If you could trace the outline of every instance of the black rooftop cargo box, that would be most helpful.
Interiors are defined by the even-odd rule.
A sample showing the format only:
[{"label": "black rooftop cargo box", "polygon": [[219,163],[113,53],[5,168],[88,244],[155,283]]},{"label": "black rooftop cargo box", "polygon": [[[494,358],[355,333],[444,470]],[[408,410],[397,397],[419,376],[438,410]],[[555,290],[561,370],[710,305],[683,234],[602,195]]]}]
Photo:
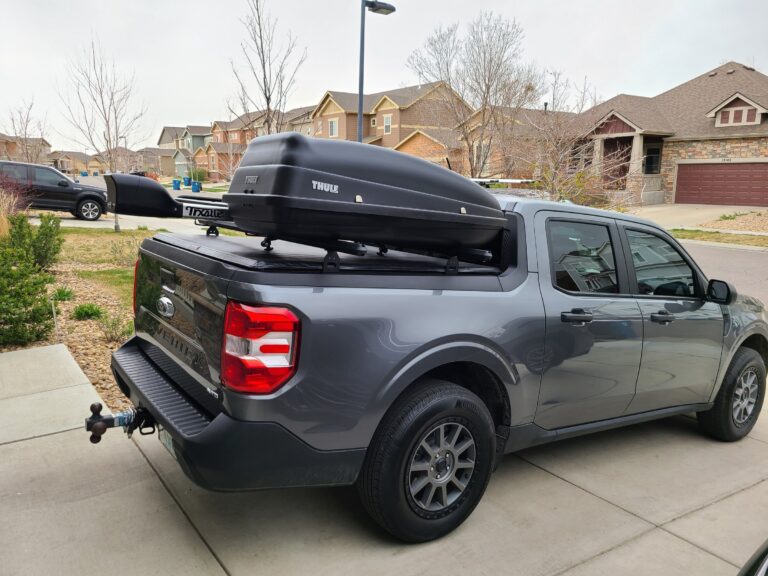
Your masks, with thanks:
[{"label": "black rooftop cargo box", "polygon": [[276,238],[319,243],[346,240],[395,248],[410,248],[454,254],[470,249],[484,248],[499,235],[505,222],[497,201],[488,191],[456,173],[421,159],[372,145],[304,137],[296,132],[257,137],[251,141],[233,178],[229,192],[221,197],[237,227],[255,234]]}]

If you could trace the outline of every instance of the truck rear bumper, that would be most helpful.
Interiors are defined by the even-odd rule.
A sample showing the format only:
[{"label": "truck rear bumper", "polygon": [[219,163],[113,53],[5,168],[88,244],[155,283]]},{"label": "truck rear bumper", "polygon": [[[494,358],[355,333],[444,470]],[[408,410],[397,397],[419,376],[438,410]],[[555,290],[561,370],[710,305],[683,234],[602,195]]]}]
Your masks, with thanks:
[{"label": "truck rear bumper", "polygon": [[253,422],[237,420],[222,412],[215,415],[208,413],[193,401],[163,372],[144,354],[134,337],[112,355],[112,371],[121,390],[138,407],[144,407],[171,436],[174,452],[182,469],[191,480],[203,488],[220,491],[236,491],[266,488],[298,486],[347,485],[354,483],[365,456],[365,449],[324,451],[315,449],[275,422]]}]

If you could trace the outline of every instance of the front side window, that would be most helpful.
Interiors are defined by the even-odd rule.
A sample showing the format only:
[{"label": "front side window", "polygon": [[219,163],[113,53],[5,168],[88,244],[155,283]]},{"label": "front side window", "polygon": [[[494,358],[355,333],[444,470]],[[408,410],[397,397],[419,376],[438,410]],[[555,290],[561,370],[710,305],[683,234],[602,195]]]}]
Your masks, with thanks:
[{"label": "front side window", "polygon": [[34,181],[39,184],[50,185],[57,185],[59,181],[63,179],[62,175],[58,174],[52,170],[42,168],[34,167]]},{"label": "front side window", "polygon": [[[672,296],[690,297],[695,296],[694,274],[692,269],[683,258],[679,251],[662,238],[656,235],[635,230],[627,230],[627,236],[633,257],[633,263],[638,286],[638,291],[641,295]],[[635,257],[636,253],[640,258]]]},{"label": "front side window", "polygon": [[333,138],[338,136],[338,119],[329,119],[328,124],[328,133],[329,137]]},{"label": "front side window", "polygon": [[391,133],[392,125],[392,114],[388,114],[383,116],[384,124],[384,134],[389,134]]},{"label": "front side window", "polygon": [[569,292],[592,293],[619,293],[617,280],[615,259],[608,226],[598,224],[557,221],[551,221],[549,225],[549,240],[553,274],[553,282],[556,287]]}]

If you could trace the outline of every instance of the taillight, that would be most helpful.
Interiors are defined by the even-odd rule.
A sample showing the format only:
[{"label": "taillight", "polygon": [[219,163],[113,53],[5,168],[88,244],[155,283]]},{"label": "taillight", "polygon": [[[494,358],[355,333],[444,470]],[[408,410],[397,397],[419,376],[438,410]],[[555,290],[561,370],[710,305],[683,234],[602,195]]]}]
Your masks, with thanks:
[{"label": "taillight", "polygon": [[221,379],[223,384],[232,390],[253,394],[270,394],[290,379],[295,372],[298,347],[299,319],[287,308],[252,306],[229,300],[226,309],[225,316],[221,366]]},{"label": "taillight", "polygon": [[135,263],[134,268],[133,291],[133,305],[134,315],[138,314],[137,313],[137,283],[138,271],[140,262],[139,258]]}]

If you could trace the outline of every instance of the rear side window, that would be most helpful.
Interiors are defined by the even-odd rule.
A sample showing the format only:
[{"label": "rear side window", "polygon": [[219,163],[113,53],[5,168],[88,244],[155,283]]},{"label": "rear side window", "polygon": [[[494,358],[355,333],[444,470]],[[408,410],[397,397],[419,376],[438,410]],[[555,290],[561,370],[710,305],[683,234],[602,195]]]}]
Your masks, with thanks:
[{"label": "rear side window", "polygon": [[15,182],[19,182],[26,181],[27,177],[26,172],[26,166],[17,165],[11,164],[0,164],[0,176],[7,178]]},{"label": "rear side window", "polygon": [[51,170],[43,168],[34,167],[34,180],[36,183],[43,184],[56,185],[63,178]]},{"label": "rear side window", "polygon": [[633,264],[638,286],[638,292],[643,295],[695,297],[694,273],[677,249],[664,239],[656,235],[635,230],[626,230],[627,237],[633,257]]},{"label": "rear side window", "polygon": [[550,252],[553,274],[553,282],[556,287],[569,292],[590,293],[619,293],[617,279],[615,257],[608,227],[604,225],[561,221],[550,221],[548,225]]}]

